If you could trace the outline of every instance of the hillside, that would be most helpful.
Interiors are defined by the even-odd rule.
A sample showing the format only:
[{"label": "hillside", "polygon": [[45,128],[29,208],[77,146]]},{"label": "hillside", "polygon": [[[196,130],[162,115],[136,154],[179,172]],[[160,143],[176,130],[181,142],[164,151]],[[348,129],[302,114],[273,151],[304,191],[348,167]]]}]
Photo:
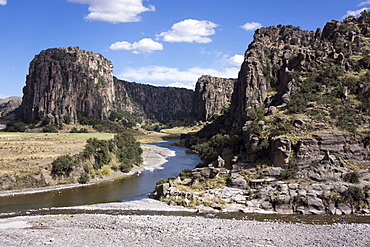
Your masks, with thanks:
[{"label": "hillside", "polygon": [[154,196],[169,201],[190,205],[206,204],[214,209],[220,209],[233,202],[246,211],[266,210],[281,213],[346,214],[354,212],[369,212],[370,204],[370,161],[369,157],[370,143],[369,115],[370,103],[370,14],[365,11],[361,17],[349,17],[342,22],[334,20],[327,23],[323,30],[305,31],[298,27],[280,25],[258,29],[255,33],[253,42],[249,46],[234,87],[230,108],[228,112],[194,136],[182,141],[184,145],[199,152],[205,164],[182,177],[186,180],[158,186]]}]

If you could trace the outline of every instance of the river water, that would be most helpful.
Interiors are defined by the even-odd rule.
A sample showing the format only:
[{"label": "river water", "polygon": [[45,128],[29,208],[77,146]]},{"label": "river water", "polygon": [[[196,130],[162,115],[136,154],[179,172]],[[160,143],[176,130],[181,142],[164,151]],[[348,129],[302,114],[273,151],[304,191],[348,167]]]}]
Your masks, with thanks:
[{"label": "river water", "polygon": [[175,156],[166,158],[168,161],[162,165],[163,169],[156,169],[153,171],[144,171],[138,176],[132,176],[113,181],[104,182],[87,186],[48,191],[40,193],[24,194],[16,195],[12,196],[0,197],[0,213],[20,212],[34,209],[83,205],[102,203],[127,201],[140,199],[148,197],[148,193],[152,192],[158,179],[166,179],[171,176],[176,176],[181,171],[186,168],[192,169],[201,161],[198,155],[192,153],[185,149],[170,145],[174,142],[159,142],[151,145],[163,147],[175,152]]}]

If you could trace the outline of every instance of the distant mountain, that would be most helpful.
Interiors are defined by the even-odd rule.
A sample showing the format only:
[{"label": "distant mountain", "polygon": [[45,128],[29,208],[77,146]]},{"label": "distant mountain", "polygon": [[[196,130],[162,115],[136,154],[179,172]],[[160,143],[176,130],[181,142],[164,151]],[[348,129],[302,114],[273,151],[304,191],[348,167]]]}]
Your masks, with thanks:
[{"label": "distant mountain", "polygon": [[22,98],[17,96],[12,96],[4,99],[0,99],[0,118],[7,116],[10,112],[11,113],[15,110],[20,107],[22,100]]}]

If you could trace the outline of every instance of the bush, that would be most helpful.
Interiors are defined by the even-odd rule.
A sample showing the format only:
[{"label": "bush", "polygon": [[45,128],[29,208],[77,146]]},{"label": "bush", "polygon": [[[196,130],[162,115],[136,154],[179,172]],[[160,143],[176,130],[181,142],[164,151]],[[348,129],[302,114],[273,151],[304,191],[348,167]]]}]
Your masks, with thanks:
[{"label": "bush", "polygon": [[358,172],[352,172],[350,173],[346,173],[343,178],[343,179],[345,182],[356,183],[356,184],[360,183],[360,179],[359,181],[360,175],[359,176]]},{"label": "bush", "polygon": [[348,189],[346,197],[346,199],[352,202],[359,202],[365,198],[364,193],[362,189],[358,187],[354,186],[349,186]]},{"label": "bush", "polygon": [[23,122],[13,121],[6,123],[6,131],[9,132],[24,132],[26,129],[26,124]]},{"label": "bush", "polygon": [[99,140],[96,138],[92,138],[88,139],[84,149],[83,154],[85,158],[88,158],[92,156],[94,157],[95,162],[93,165],[94,169],[96,170],[100,169],[103,165],[107,164],[111,161],[110,150],[110,146],[108,141],[104,140]]},{"label": "bush", "polygon": [[73,170],[74,166],[76,166],[76,161],[69,155],[64,155],[57,157],[52,163],[52,167],[51,174],[54,176],[69,176],[70,174]]},{"label": "bush", "polygon": [[48,125],[46,126],[42,129],[43,134],[44,133],[58,133],[58,128],[54,125]]},{"label": "bush", "polygon": [[79,183],[82,184],[86,184],[89,180],[89,174],[85,172],[81,174],[78,180]]},{"label": "bush", "polygon": [[179,176],[182,180],[188,178],[192,177],[192,170],[187,168],[183,169],[179,174]]}]

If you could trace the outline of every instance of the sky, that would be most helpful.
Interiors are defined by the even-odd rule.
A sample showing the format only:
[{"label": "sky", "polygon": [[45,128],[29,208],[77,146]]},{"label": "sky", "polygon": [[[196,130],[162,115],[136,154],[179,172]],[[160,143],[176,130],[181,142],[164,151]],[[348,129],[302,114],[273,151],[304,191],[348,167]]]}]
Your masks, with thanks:
[{"label": "sky", "polygon": [[172,86],[192,88],[202,74],[228,78],[236,78],[245,52],[252,40],[256,28],[280,25],[298,26],[304,30],[314,30],[324,27],[325,23],[334,19],[339,21],[350,15],[358,15],[362,10],[370,8],[370,0],[233,0],[31,0],[0,0],[0,99],[9,96],[21,96],[31,60],[43,50],[50,48],[77,46],[81,49],[101,54],[114,64],[113,74],[118,78],[133,82],[163,86]]}]

